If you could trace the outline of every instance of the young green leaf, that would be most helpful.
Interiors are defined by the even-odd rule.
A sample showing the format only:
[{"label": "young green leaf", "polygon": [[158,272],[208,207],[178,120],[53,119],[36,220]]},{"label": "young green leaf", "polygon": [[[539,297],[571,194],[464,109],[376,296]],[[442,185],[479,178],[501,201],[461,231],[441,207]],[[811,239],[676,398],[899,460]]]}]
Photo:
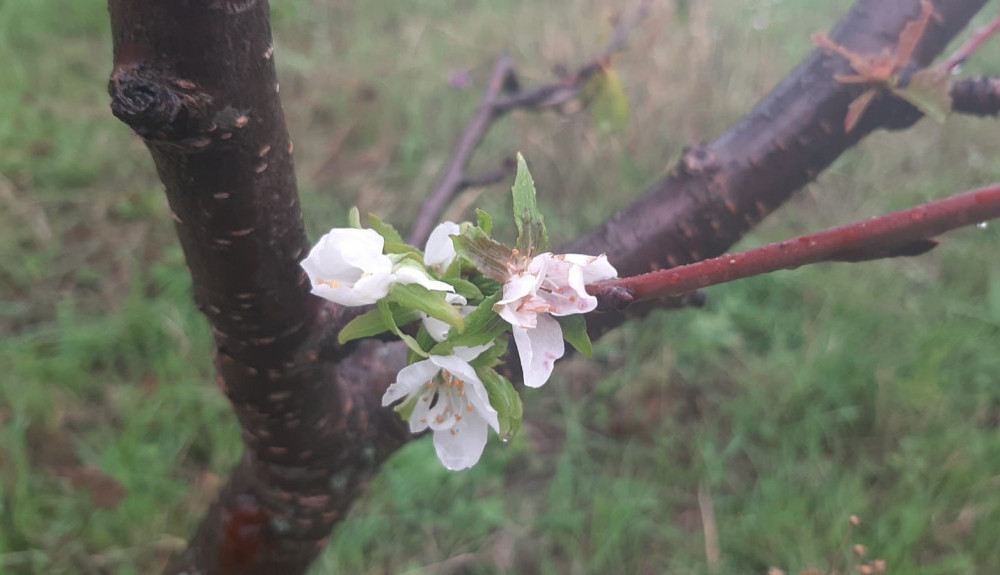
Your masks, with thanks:
[{"label": "young green leaf", "polygon": [[404,308],[418,310],[423,312],[430,316],[445,322],[456,328],[459,333],[465,330],[465,322],[458,308],[447,302],[445,298],[445,292],[428,290],[418,284],[395,284],[390,292],[389,298]]},{"label": "young green leaf", "polygon": [[518,165],[516,178],[512,190],[515,222],[518,230],[517,248],[524,255],[537,254],[547,251],[547,236],[542,215],[538,209],[535,185],[522,154],[518,153],[517,157]]},{"label": "young green leaf", "polygon": [[429,354],[423,350],[417,341],[412,337],[402,332],[399,328],[394,319],[390,308],[390,304],[385,298],[376,302],[377,310],[381,313],[383,320],[394,334],[406,343],[411,353],[423,358],[429,357]]},{"label": "young green leaf", "polygon": [[506,353],[508,346],[508,338],[500,338],[495,340],[495,344],[483,352],[476,358],[469,362],[472,367],[477,368],[492,368],[503,363],[503,359]]},{"label": "young green leaf", "polygon": [[456,277],[446,277],[446,281],[454,287],[456,292],[464,297],[469,301],[474,301],[482,299],[484,295],[480,289],[473,283],[464,279]]},{"label": "young green leaf", "polygon": [[592,343],[587,332],[586,320],[582,314],[575,314],[555,318],[559,323],[562,328],[563,338],[573,346],[578,351],[586,357],[591,357],[593,353]]},{"label": "young green leaf", "polygon": [[490,404],[498,412],[499,434],[503,442],[507,443],[520,428],[523,417],[523,407],[520,396],[514,388],[510,381],[492,369],[478,368],[476,371],[488,393]]},{"label": "young green leaf", "polygon": [[361,229],[362,227],[360,220],[360,214],[359,209],[355,206],[350,209],[348,215],[348,227],[357,229]]},{"label": "young green leaf", "polygon": [[478,225],[488,237],[492,233],[493,223],[492,215],[478,208],[476,210]]},{"label": "young green leaf", "polygon": [[390,224],[384,222],[379,218],[373,214],[368,213],[369,226],[384,238],[387,244],[393,243],[400,244],[405,244],[404,240],[397,230]]},{"label": "young green leaf", "polygon": [[464,231],[459,235],[452,238],[457,253],[472,262],[480,272],[490,278],[503,283],[509,276],[507,265],[514,253],[511,249],[489,238],[481,229],[473,227]]},{"label": "young green leaf", "polygon": [[[339,343],[343,344],[353,340],[374,336],[391,330],[390,325],[384,320],[381,310],[374,309],[355,318],[342,328],[338,336]],[[404,309],[397,305],[390,303],[389,308],[395,325],[404,325],[420,320],[418,311]]]},{"label": "young green leaf", "polygon": [[454,347],[462,346],[473,347],[493,342],[510,328],[510,324],[501,318],[492,310],[493,306],[500,298],[502,294],[498,293],[484,301],[465,318],[465,331],[459,334],[451,336],[445,341],[434,346],[430,353],[437,355],[447,355],[453,352]]},{"label": "young green leaf", "polygon": [[584,99],[591,111],[591,116],[595,126],[598,130],[607,132],[614,131],[620,132],[628,128],[629,112],[629,101],[616,70],[610,66],[604,66],[601,72],[591,77],[583,88]]}]

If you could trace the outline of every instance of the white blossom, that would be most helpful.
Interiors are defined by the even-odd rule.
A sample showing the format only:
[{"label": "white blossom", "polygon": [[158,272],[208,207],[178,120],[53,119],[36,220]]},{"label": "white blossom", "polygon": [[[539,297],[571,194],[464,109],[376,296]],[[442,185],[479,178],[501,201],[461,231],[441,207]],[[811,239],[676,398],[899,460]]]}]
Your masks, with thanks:
[{"label": "white blossom", "polygon": [[590,256],[578,254],[561,254],[543,253],[533,258],[525,266],[512,268],[510,277],[504,284],[502,299],[494,306],[494,310],[511,325],[523,372],[525,385],[538,388],[547,381],[552,372],[555,361],[565,354],[561,325],[551,316],[563,316],[593,311],[597,305],[597,299],[586,292],[586,284],[617,277],[617,273],[604,256]]},{"label": "white blossom", "polygon": [[424,252],[424,264],[440,272],[444,272],[451,264],[457,256],[451,236],[460,234],[460,226],[456,223],[447,221],[441,223],[433,229],[427,240]]},{"label": "white blossom", "polygon": [[383,253],[384,238],[372,229],[334,228],[321,237],[301,264],[309,277],[312,287],[312,293],[338,304],[348,306],[359,306],[373,304],[387,296],[393,283],[418,284],[429,290],[451,292],[455,289],[447,283],[431,279],[416,262],[405,260],[397,263],[394,258]]},{"label": "white blossom", "polygon": [[487,390],[469,362],[491,346],[491,344],[474,347],[456,347],[452,356],[432,356],[427,359],[405,367],[398,373],[396,381],[388,387],[382,399],[382,405],[387,406],[402,398],[417,398],[409,422],[411,432],[417,433],[429,428],[433,431],[433,441],[438,458],[447,469],[454,470],[466,469],[478,462],[485,447],[489,426],[499,433],[498,412],[490,405]]}]

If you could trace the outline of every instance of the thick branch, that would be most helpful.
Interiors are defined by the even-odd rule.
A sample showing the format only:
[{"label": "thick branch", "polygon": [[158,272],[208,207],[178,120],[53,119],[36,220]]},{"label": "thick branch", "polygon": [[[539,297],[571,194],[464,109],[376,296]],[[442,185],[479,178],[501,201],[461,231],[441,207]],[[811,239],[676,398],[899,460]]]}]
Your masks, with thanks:
[{"label": "thick branch", "polygon": [[114,38],[114,68],[109,86],[113,112],[144,138],[162,180],[193,281],[195,301],[208,318],[217,344],[218,385],[232,402],[244,431],[247,451],[184,554],[167,573],[303,573],[379,461],[407,437],[397,418],[379,408],[379,383],[384,388],[393,375],[363,356],[334,368],[319,359],[316,326],[337,309],[322,307],[312,295],[298,262],[308,248],[296,193],[291,148],[278,96],[266,2],[226,0],[179,3],[166,0],[111,0],[109,4]]},{"label": "thick branch", "polygon": [[701,261],[671,269],[592,284],[586,289],[598,298],[599,309],[622,309],[632,302],[652,297],[675,296],[703,287],[815,263],[835,261],[860,261],[905,255],[919,255],[938,245],[930,239],[947,231],[1000,217],[1000,183],[989,187],[859,222],[741,252]]},{"label": "thick branch", "polygon": [[[914,108],[893,98],[879,98],[853,130],[845,135],[843,127],[848,105],[862,88],[840,84],[833,75],[852,73],[846,60],[817,49],[813,53],[738,124],[713,142],[688,148],[672,172],[639,200],[610,219],[602,227],[572,242],[564,251],[583,253],[606,253],[622,275],[634,275],[662,268],[670,268],[721,254],[761,220],[866,135],[879,128],[900,129],[910,126],[921,116]],[[920,0],[860,0],[830,35],[834,41],[858,53],[877,54],[894,47],[905,25],[920,13]],[[935,13],[911,63],[922,68],[933,59],[984,4],[985,0],[935,1]],[[592,331],[599,333],[625,319],[621,313],[606,313],[587,321]],[[641,306],[633,306],[631,313],[642,312]]]}]

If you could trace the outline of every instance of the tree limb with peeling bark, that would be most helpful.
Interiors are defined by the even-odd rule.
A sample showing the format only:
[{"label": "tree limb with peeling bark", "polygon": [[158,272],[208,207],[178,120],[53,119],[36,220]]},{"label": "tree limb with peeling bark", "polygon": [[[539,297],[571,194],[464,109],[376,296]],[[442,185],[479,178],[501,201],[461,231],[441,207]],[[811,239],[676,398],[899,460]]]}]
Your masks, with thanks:
[{"label": "tree limb with peeling bark", "polygon": [[[372,340],[340,347],[334,335],[356,312],[314,298],[299,263],[308,249],[296,189],[291,146],[278,95],[267,2],[235,0],[180,4],[166,1],[109,0],[114,46],[114,66],[109,86],[114,114],[144,139],[162,181],[194,285],[194,296],[215,337],[218,388],[232,401],[247,449],[184,552],[166,568],[169,574],[303,573],[325,545],[330,534],[386,458],[409,439],[407,427],[390,409],[381,407],[380,398],[406,360],[404,345]],[[877,129],[902,130],[914,124],[922,114],[907,102],[891,96],[876,97],[852,130],[844,131],[845,110],[866,87],[839,83],[834,75],[852,73],[847,60],[817,48],[742,120],[714,141],[689,147],[668,176],[604,225],[568,244],[565,251],[607,255],[623,277],[704,262],[682,289],[666,290],[676,275],[592,287],[630,300],[650,295],[690,294],[710,271],[722,281],[761,272],[760,261],[789,265],[834,259],[854,261],[892,255],[948,228],[940,225],[860,239],[851,232],[810,237],[825,248],[788,261],[769,252],[731,258],[748,264],[712,261],[850,148]],[[514,90],[512,60],[500,58],[475,118],[456,147],[454,158],[410,236],[421,241],[453,195],[463,187],[500,178],[469,176],[464,169],[491,124],[512,109],[546,109],[578,96],[580,78],[595,71],[625,41],[617,35],[608,50],[574,75],[535,90]],[[829,35],[831,41],[862,55],[893,49],[904,28],[922,12],[919,0],[860,0]],[[926,68],[984,4],[985,0],[935,1],[933,17],[913,50],[910,66]],[[994,116],[1000,107],[1000,84],[995,77],[953,81],[950,90],[955,112]],[[589,329],[595,336],[646,310],[691,301],[674,297],[625,306],[621,300],[609,300],[610,312],[590,317]],[[972,192],[973,208],[933,221],[965,224],[996,215],[996,188]],[[736,276],[712,268],[749,265]],[[988,195],[990,210],[974,203]]]}]

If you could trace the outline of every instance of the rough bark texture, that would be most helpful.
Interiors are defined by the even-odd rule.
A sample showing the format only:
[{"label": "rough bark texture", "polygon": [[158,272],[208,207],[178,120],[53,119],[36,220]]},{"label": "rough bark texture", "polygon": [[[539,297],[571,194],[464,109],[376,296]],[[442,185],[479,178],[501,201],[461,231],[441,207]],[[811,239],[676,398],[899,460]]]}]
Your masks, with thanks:
[{"label": "rough bark texture", "polygon": [[[402,346],[369,341],[345,350],[333,349],[323,338],[343,322],[343,311],[311,297],[298,262],[308,249],[296,195],[290,144],[278,99],[267,2],[252,0],[109,0],[116,58],[110,85],[113,112],[144,138],[162,179],[193,279],[196,301],[208,318],[217,342],[218,385],[231,400],[245,432],[246,452],[184,553],[168,567],[167,573],[232,574],[303,573],[322,547],[331,530],[384,458],[408,438],[405,428],[392,411],[379,407],[379,397],[405,359]],[[843,116],[857,89],[836,84],[832,74],[848,72],[845,61],[816,51],[738,125],[712,143],[690,148],[669,177],[601,228],[573,243],[569,249],[586,253],[607,252],[623,275],[676,265],[719,254],[862,137],[878,127],[906,127],[920,116],[910,107],[885,98],[875,104],[852,134],[843,134]],[[831,37],[856,51],[875,54],[894,44],[905,23],[919,13],[919,0],[861,0]],[[917,53],[917,63],[926,64],[986,1],[954,0],[934,3],[941,21],[933,21]],[[597,327],[613,325],[621,316],[606,314]]]},{"label": "rough bark texture", "polygon": [[338,366],[320,357],[318,335],[324,322],[336,311],[310,295],[306,276],[297,264],[308,249],[297,198],[290,143],[279,101],[266,2],[113,1],[109,2],[114,35],[114,68],[110,83],[113,112],[145,139],[163,183],[194,284],[194,298],[210,323],[217,345],[218,386],[229,398],[244,430],[246,453],[184,555],[168,572],[213,573],[303,573],[377,464],[408,437],[399,419],[379,406],[378,384],[388,385],[403,357],[389,357],[395,348],[371,344]]}]

